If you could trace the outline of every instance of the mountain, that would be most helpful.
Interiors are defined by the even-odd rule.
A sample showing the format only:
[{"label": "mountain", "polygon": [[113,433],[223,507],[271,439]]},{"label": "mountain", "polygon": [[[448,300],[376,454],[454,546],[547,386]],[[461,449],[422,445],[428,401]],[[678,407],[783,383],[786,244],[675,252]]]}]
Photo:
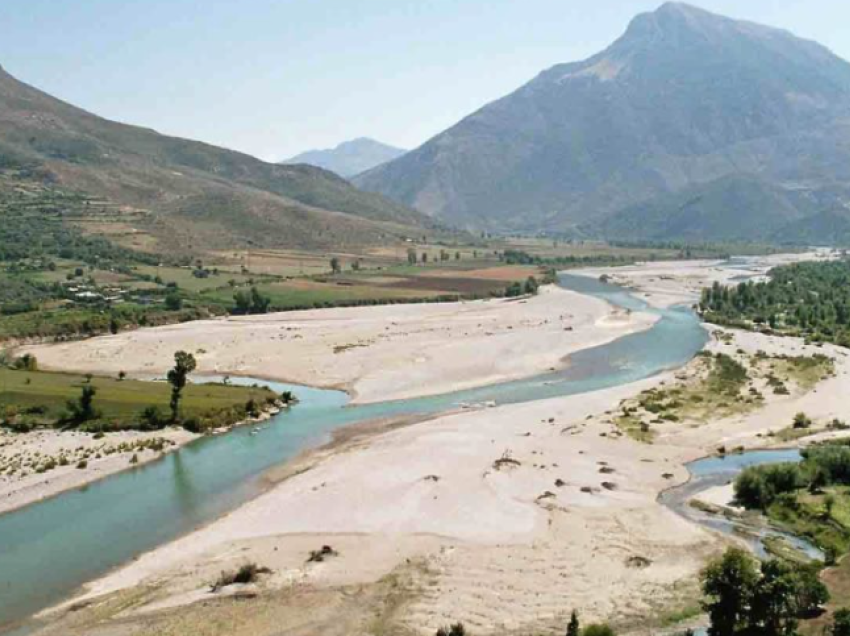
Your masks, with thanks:
[{"label": "mountain", "polygon": [[367,138],[360,138],[344,142],[332,149],[316,150],[307,151],[282,162],[284,164],[306,164],[319,167],[333,172],[343,177],[351,177],[371,169],[402,156],[407,151]]},{"label": "mountain", "polygon": [[674,239],[690,241],[708,241],[717,242],[745,240],[769,241],[788,226],[795,223],[805,215],[798,210],[803,205],[795,199],[794,193],[750,175],[731,175],[709,183],[692,186],[672,195],[665,195],[626,208],[595,223],[590,223],[580,228],[585,235],[613,239],[651,241]]},{"label": "mountain", "polygon": [[[716,203],[745,215],[792,192],[788,199],[799,215],[810,213],[809,202],[828,208],[850,198],[850,65],[818,44],[798,38],[785,31],[722,17],[682,3],[666,3],[654,12],[636,16],[622,37],[604,51],[584,61],[554,66],[508,96],[487,105],[406,155],[354,178],[356,185],[394,198],[439,219],[472,228],[508,231],[573,231],[578,225],[601,224],[605,217],[632,212],[638,217],[649,213],[647,208],[680,210],[683,198],[704,187]],[[725,177],[755,176],[760,186]],[[794,216],[782,203],[776,211],[780,217]],[[670,227],[690,231],[680,218]]]},{"label": "mountain", "polygon": [[328,171],[305,165],[285,166],[266,163],[248,155],[202,143],[162,135],[150,129],[116,123],[81,110],[21,82],[0,68],[0,174],[2,183],[9,183],[8,175],[79,193],[97,201],[98,219],[84,219],[84,227],[110,235],[147,235],[146,245],[155,252],[186,248],[221,249],[249,244],[269,247],[324,248],[371,244],[390,241],[434,225],[430,218],[377,194],[359,191],[344,179]]},{"label": "mountain", "polygon": [[846,208],[836,208],[822,211],[786,226],[775,232],[771,238],[774,242],[823,246],[850,246],[850,211]]}]

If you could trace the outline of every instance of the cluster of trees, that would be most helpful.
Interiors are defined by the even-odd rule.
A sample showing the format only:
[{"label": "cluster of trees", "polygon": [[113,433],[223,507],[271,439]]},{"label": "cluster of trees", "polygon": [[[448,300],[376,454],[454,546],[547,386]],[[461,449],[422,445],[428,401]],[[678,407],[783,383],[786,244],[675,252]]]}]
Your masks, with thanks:
[{"label": "cluster of trees", "polygon": [[710,563],[702,573],[702,588],[706,599],[703,605],[710,618],[709,636],[795,636],[799,619],[815,615],[829,599],[829,592],[819,578],[816,567],[794,566],[775,559],[758,562],[747,552],[739,548],[729,548],[723,556]]},{"label": "cluster of trees", "polygon": [[804,460],[799,464],[785,463],[749,467],[740,473],[734,484],[736,500],[748,509],[766,510],[783,495],[790,494],[802,489],[806,489],[811,492],[818,492],[829,485],[850,485],[850,440],[838,440],[809,447],[801,451]]},{"label": "cluster of trees", "polygon": [[530,254],[521,250],[507,249],[499,256],[506,264],[529,265],[550,265],[570,267],[577,267],[593,265],[620,265],[634,262],[634,258],[625,255],[603,254],[579,256],[573,255],[569,256],[547,257],[546,258]]},{"label": "cluster of trees", "polygon": [[805,337],[814,341],[826,341],[850,347],[850,261],[840,261],[799,263],[775,268],[769,272],[770,279],[766,282],[743,282],[731,288],[717,283],[702,292],[699,308],[705,319],[720,324],[745,327],[754,326]]},{"label": "cluster of trees", "polygon": [[526,295],[534,295],[538,293],[540,284],[535,277],[531,276],[523,283],[516,281],[510,284],[506,290],[505,295],[506,297],[511,298]]},{"label": "cluster of trees", "polygon": [[155,265],[160,259],[152,255],[140,254],[119,246],[101,237],[85,235],[76,226],[64,222],[64,213],[79,213],[86,209],[86,200],[79,195],[50,190],[32,193],[23,199],[18,199],[6,192],[0,200],[0,262],[22,261],[45,256],[82,261],[91,264],[110,262],[143,262]]},{"label": "cluster of trees", "polygon": [[237,291],[234,295],[235,306],[231,313],[238,315],[263,314],[268,312],[271,301],[271,299],[261,294],[256,287],[251,287],[250,291],[242,290]]}]

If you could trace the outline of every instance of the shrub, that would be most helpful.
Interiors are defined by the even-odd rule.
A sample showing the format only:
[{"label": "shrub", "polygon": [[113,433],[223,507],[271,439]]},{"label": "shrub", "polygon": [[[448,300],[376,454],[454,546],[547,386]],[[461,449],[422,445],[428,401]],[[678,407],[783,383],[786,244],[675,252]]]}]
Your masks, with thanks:
[{"label": "shrub", "polygon": [[211,591],[215,592],[225,587],[236,584],[246,584],[256,582],[261,574],[266,574],[271,572],[269,568],[259,566],[254,562],[243,564],[237,571],[228,571],[222,572],[217,580],[211,587]]},{"label": "shrub", "polygon": [[614,630],[609,625],[602,623],[598,623],[596,624],[591,624],[581,630],[581,636],[616,636]]},{"label": "shrub", "polygon": [[810,428],[813,422],[805,413],[799,412],[794,416],[793,425],[793,429],[803,429]]},{"label": "shrub", "polygon": [[142,428],[146,430],[159,430],[165,427],[168,421],[159,408],[155,406],[148,406],[143,410],[139,416],[142,424]]},{"label": "shrub", "polygon": [[466,636],[467,632],[464,626],[460,621],[447,627],[442,627],[437,630],[436,636]]},{"label": "shrub", "polygon": [[785,463],[772,465],[748,467],[740,473],[734,484],[735,496],[737,501],[746,508],[765,510],[780,495],[792,492],[804,485],[800,469],[796,464]]}]

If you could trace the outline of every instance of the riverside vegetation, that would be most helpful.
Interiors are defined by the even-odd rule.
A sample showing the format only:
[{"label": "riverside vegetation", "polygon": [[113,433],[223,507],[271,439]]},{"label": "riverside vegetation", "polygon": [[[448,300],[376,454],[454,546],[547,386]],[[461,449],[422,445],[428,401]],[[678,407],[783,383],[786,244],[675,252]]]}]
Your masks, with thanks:
[{"label": "riverside vegetation", "polygon": [[[839,439],[815,444],[801,451],[803,459],[799,464],[787,463],[751,467],[744,470],[734,483],[736,501],[745,508],[762,512],[772,523],[799,536],[805,537],[824,551],[827,569],[821,575],[835,601],[846,600],[850,577],[850,562],[846,557],[850,550],[850,439]],[[850,629],[850,613],[838,611],[838,607],[831,607],[835,612],[836,626],[841,620],[845,630]],[[814,617],[808,633],[820,633],[828,625],[824,617]],[[799,414],[794,421],[806,423],[804,414]]]},{"label": "riverside vegetation", "polygon": [[801,337],[813,342],[829,342],[850,348],[850,261],[844,259],[836,261],[799,263],[771,269],[768,282],[744,282],[730,288],[716,283],[702,292],[699,309],[703,318],[709,322],[740,328]]},{"label": "riverside vegetation", "polygon": [[[264,386],[243,387],[221,383],[187,384],[187,376],[195,368],[192,354],[178,351],[175,367],[169,374],[169,383],[129,380],[121,374],[115,378],[38,371],[36,360],[30,356],[0,368],[0,426],[19,433],[41,428],[52,428],[100,433],[122,430],[157,431],[177,424],[195,433],[232,425],[282,403],[282,397]],[[291,401],[292,395],[282,396]]]},{"label": "riverside vegetation", "polygon": [[[646,390],[633,399],[623,401],[612,421],[620,430],[638,441],[651,442],[659,428],[665,425],[685,422],[700,424],[715,419],[744,413],[757,409],[765,403],[766,395],[788,395],[791,391],[806,392],[834,372],[834,360],[820,353],[812,356],[770,356],[761,350],[750,356],[742,351],[712,353],[706,350],[699,354],[688,375],[680,375],[675,383]],[[797,434],[812,433],[813,429],[796,427]],[[714,337],[722,341],[727,334],[719,330]]]}]

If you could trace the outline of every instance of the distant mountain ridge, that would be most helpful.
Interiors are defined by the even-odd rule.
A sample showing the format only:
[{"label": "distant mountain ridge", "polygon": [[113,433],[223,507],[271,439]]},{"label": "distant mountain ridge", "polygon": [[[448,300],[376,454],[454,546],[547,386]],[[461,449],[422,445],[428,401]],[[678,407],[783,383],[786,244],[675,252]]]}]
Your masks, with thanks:
[{"label": "distant mountain ridge", "polygon": [[[355,184],[406,203],[434,217],[465,227],[498,231],[605,232],[628,225],[623,216],[636,215],[631,225],[637,228],[648,210],[677,209],[677,200],[704,189],[710,195],[699,211],[702,221],[654,219],[658,238],[707,237],[725,215],[727,223],[752,213],[767,219],[778,202],[772,228],[850,202],[850,65],[820,45],[796,37],[786,31],[726,18],[685,4],[668,2],[654,12],[636,16],[622,37],[604,51],[584,61],[553,66],[510,95],[485,106],[408,154],[356,177]],[[756,223],[747,223],[749,237],[765,235]]]},{"label": "distant mountain ridge", "polygon": [[307,151],[282,162],[284,164],[306,164],[316,166],[333,172],[344,177],[351,177],[371,169],[402,156],[407,151],[365,137],[341,143],[333,149],[313,150]]},{"label": "distant mountain ridge", "polygon": [[189,140],[166,136],[149,129],[112,122],[75,107],[15,79],[0,67],[0,169],[49,183],[57,187],[101,198],[111,212],[85,227],[110,230],[109,235],[148,233],[150,250],[167,251],[186,248],[221,249],[248,245],[311,249],[363,245],[395,240],[434,225],[430,219],[410,208],[376,194],[359,191],[339,175],[307,165],[285,166],[263,162],[249,155]]}]

